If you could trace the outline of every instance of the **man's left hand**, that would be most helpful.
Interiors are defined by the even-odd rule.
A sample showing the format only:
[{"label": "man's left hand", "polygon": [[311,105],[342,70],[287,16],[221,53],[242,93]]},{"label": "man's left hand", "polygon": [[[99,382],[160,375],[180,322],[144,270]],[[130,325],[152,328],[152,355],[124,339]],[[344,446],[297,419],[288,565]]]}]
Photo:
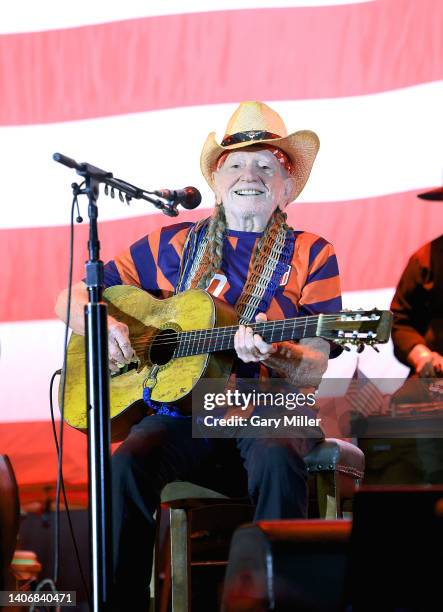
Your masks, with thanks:
[{"label": "man's left hand", "polygon": [[[254,334],[253,329],[244,325],[240,325],[234,337],[234,346],[238,357],[245,363],[264,361],[277,351],[277,346],[274,344],[267,344],[259,334]],[[260,312],[256,317],[256,322],[263,322],[267,320],[266,314]]]}]

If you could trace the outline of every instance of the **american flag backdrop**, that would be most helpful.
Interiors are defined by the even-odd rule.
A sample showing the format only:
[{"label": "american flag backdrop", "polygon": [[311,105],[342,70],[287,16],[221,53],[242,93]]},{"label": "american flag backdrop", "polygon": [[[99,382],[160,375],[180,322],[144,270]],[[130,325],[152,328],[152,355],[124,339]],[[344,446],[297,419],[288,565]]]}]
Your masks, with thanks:
[{"label": "american flag backdrop", "polygon": [[[10,454],[21,486],[22,500],[41,499],[55,483],[56,460],[49,419],[48,389],[50,376],[62,363],[63,325],[54,318],[55,295],[67,284],[69,240],[70,185],[77,176],[50,159],[55,150],[110,170],[118,177],[150,190],[195,185],[203,193],[203,204],[195,211],[180,213],[179,222],[206,216],[214,200],[199,170],[200,151],[207,134],[215,129],[220,140],[228,119],[240,100],[265,100],[282,115],[290,132],[306,128],[317,132],[321,142],[320,152],[304,194],[288,210],[292,226],[319,234],[334,244],[340,268],[345,307],[389,307],[395,284],[412,251],[443,232],[443,205],[416,200],[416,193],[441,184],[443,165],[443,2],[439,0],[285,0],[279,1],[237,0],[146,2],[131,0],[120,2],[79,1],[72,3],[17,1],[0,5],[0,251],[1,269],[0,452]],[[143,201],[127,206],[102,194],[99,201],[102,258],[106,260],[146,233],[172,221]],[[86,442],[83,434],[66,429],[63,473],[72,492],[83,492],[86,479]],[[386,345],[378,356],[368,348],[360,358],[360,368],[370,376],[404,376],[406,370],[392,357],[392,348]],[[86,256],[87,222],[76,227],[74,281],[81,279]],[[328,375],[353,374],[355,353],[332,361]]]}]

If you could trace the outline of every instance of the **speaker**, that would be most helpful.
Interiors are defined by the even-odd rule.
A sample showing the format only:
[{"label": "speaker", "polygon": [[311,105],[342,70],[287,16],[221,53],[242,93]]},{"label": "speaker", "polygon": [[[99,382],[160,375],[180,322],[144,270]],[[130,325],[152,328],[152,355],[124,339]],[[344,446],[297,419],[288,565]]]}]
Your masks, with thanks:
[{"label": "speaker", "polygon": [[365,487],[356,493],[354,500],[350,555],[347,577],[347,600],[352,603],[352,610],[374,610],[410,612],[441,609],[441,573],[443,565],[443,522],[442,513],[443,487],[410,487]]},{"label": "speaker", "polygon": [[223,593],[222,612],[240,612],[274,610],[292,612],[335,612],[343,609],[346,564],[351,526],[349,521],[309,520],[283,520],[279,521],[264,521],[238,528],[232,539]]}]

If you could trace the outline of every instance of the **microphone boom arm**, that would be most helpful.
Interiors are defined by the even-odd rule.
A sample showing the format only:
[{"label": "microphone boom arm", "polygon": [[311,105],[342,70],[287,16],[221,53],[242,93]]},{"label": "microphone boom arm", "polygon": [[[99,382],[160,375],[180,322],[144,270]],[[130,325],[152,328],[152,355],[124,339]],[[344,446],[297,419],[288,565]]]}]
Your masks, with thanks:
[{"label": "microphone boom arm", "polygon": [[98,183],[103,183],[105,186],[105,194],[108,195],[108,188],[111,188],[111,197],[114,197],[114,190],[118,190],[121,200],[123,201],[122,193],[125,194],[125,199],[128,205],[132,199],[142,199],[151,203],[168,216],[178,216],[177,208],[178,202],[173,198],[169,199],[137,187],[121,179],[115,178],[112,173],[101,169],[86,162],[79,163],[72,159],[60,153],[53,153],[53,159],[61,164],[74,169],[80,176],[93,178]]}]

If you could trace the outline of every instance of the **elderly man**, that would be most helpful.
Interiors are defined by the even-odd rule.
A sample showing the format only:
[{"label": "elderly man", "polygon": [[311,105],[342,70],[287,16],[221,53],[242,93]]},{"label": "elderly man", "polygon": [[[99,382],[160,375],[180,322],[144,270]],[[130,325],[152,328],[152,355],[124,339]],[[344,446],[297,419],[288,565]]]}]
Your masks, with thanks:
[{"label": "elderly man", "polygon": [[[255,320],[278,319],[322,312],[336,312],[342,308],[337,263],[332,246],[323,238],[287,227],[285,209],[301,192],[308,178],[319,147],[318,137],[312,131],[301,131],[288,135],[281,117],[265,104],[258,102],[241,103],[229,121],[224,139],[219,146],[213,132],[208,136],[201,154],[201,171],[215,193],[216,204],[212,216],[196,224],[182,223],[163,228],[143,238],[105,266],[105,285],[133,284],[161,298],[189,288],[202,288],[235,307],[241,323],[235,337],[236,362],[234,368],[237,377],[250,378],[265,376],[285,377],[290,383],[299,386],[318,385],[327,366],[330,345],[320,338],[269,345],[246,324]],[[221,489],[226,483],[217,482],[216,473],[225,465],[225,474],[231,485],[235,475],[256,506],[256,519],[298,518],[306,516],[307,496],[303,455],[311,449],[316,440],[251,439],[213,440],[192,438],[190,417],[178,416],[173,409],[169,414],[162,410],[137,424],[114,455],[112,465],[113,489],[116,601],[127,599],[129,591],[138,610],[147,600],[151,560],[149,546],[153,544],[155,529],[154,513],[158,505],[162,488],[172,480],[188,480]],[[114,370],[134,357],[126,325],[108,317],[110,369]],[[87,299],[85,284],[79,283],[74,287],[71,326],[76,332],[83,333],[83,306]],[[66,295],[65,291],[59,298],[56,310],[62,319],[65,315]]]}]

